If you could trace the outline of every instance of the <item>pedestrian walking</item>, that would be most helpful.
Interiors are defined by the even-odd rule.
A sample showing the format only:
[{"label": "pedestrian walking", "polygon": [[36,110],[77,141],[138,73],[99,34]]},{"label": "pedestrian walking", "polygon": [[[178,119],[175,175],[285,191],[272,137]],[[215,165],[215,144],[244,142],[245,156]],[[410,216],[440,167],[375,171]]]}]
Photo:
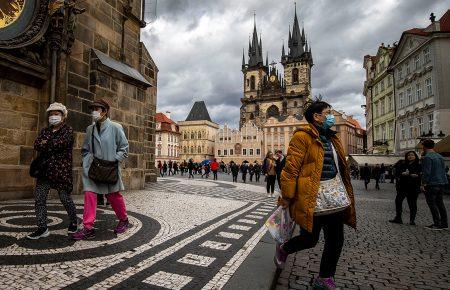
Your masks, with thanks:
[{"label": "pedestrian walking", "polygon": [[173,175],[173,163],[170,159],[168,162],[168,175],[170,175],[168,176]]},{"label": "pedestrian walking", "polygon": [[[286,160],[286,165],[281,175],[282,197],[278,200],[281,206],[289,208],[290,214],[293,219],[300,227],[300,235],[292,238],[286,242],[278,245],[274,261],[279,268],[283,267],[288,255],[302,250],[314,247],[318,242],[320,234],[323,227],[325,243],[322,255],[318,277],[314,280],[314,289],[337,289],[334,279],[336,269],[344,243],[344,223],[356,229],[356,218],[354,198],[347,162],[341,142],[334,131],[330,129],[335,123],[334,115],[329,104],[320,100],[310,103],[304,114],[308,124],[302,125],[296,130],[290,142]],[[335,180],[343,185],[350,201],[350,205],[341,211],[322,215],[316,214],[317,196],[323,182],[331,179]]]},{"label": "pedestrian walking", "polygon": [[380,190],[379,184],[380,180],[381,173],[381,169],[379,164],[376,164],[376,165],[372,171],[372,174],[375,181],[375,188],[376,190]]},{"label": "pedestrian walking", "polygon": [[[82,177],[84,196],[83,229],[79,231],[71,237],[75,240],[83,240],[95,237],[94,224],[96,218],[97,200],[97,194],[107,194],[107,198],[119,221],[113,232],[117,234],[125,233],[130,225],[128,218],[124,197],[121,193],[125,188],[122,181],[120,165],[128,156],[128,151],[129,145],[122,126],[118,123],[111,121],[109,117],[110,105],[104,99],[100,99],[93,102],[91,106],[92,114],[95,123],[87,127],[85,139],[82,148]],[[102,167],[97,167],[100,163]],[[105,168],[108,169],[106,173]]]},{"label": "pedestrian walking", "polygon": [[187,165],[189,176],[188,175],[189,180],[190,178],[194,179],[193,170],[194,172],[195,166],[192,159],[189,159],[189,161]]},{"label": "pedestrian walking", "polygon": [[385,183],[386,168],[383,162],[380,167],[380,181],[381,183]]},{"label": "pedestrian walking", "polygon": [[250,177],[250,182],[254,181],[253,180],[253,177],[255,172],[254,171],[254,164],[250,164],[248,168],[248,170]]},{"label": "pedestrian walking", "polygon": [[159,173],[162,178],[164,176],[163,171],[163,166],[160,160],[158,162],[157,168],[158,166]]},{"label": "pedestrian walking", "polygon": [[255,180],[257,182],[259,182],[262,169],[261,170],[261,165],[256,161],[254,166]]},{"label": "pedestrian walking", "polygon": [[163,164],[163,176],[167,175],[168,167],[168,165],[166,161],[164,161]]},{"label": "pedestrian walking", "polygon": [[410,225],[415,225],[415,219],[417,212],[417,202],[418,196],[420,192],[421,180],[421,167],[418,155],[413,151],[408,151],[405,155],[405,159],[399,167],[399,172],[400,172],[396,198],[395,197],[396,216],[388,222],[395,223],[403,224],[402,217],[403,202],[406,197],[410,212]]},{"label": "pedestrian walking", "polygon": [[276,172],[276,176],[279,189],[281,190],[281,173],[285,165],[285,157],[282,152],[281,150],[277,150],[276,153],[276,166],[275,168]]},{"label": "pedestrian walking", "polygon": [[180,163],[180,168],[179,166],[180,170],[181,176],[184,176],[184,172],[186,167],[185,164],[186,162],[184,161]]},{"label": "pedestrian walking", "polygon": [[69,217],[68,233],[73,233],[77,231],[77,219],[75,206],[70,194],[73,188],[73,180],[72,171],[73,161],[72,152],[74,141],[73,130],[70,126],[66,124],[67,110],[63,104],[59,103],[52,103],[47,110],[49,126],[41,130],[34,143],[34,149],[38,152],[38,156],[33,162],[30,169],[30,174],[37,179],[34,193],[35,199],[35,210],[37,226],[37,230],[26,237],[29,239],[35,240],[40,238],[49,236],[50,232],[47,225],[48,221],[47,216],[47,199],[50,188],[57,190],[60,200],[64,207]]},{"label": "pedestrian walking", "polygon": [[243,163],[240,168],[240,169],[242,176],[242,182],[245,183],[246,183],[246,179],[248,171],[248,164],[247,162],[243,162]]},{"label": "pedestrian walking", "polygon": [[173,169],[174,173],[172,174],[176,175],[177,175],[177,174],[179,170],[178,164],[175,160],[173,163]]},{"label": "pedestrian walking", "polygon": [[230,170],[232,174],[233,182],[237,182],[237,178],[239,173],[239,165],[232,161],[231,162],[230,164],[231,166]]},{"label": "pedestrian walking", "polygon": [[273,153],[269,151],[266,156],[265,160],[264,161],[265,165],[266,187],[267,196],[269,197],[273,197],[274,192],[275,188],[276,174],[276,162],[274,158]]},{"label": "pedestrian walking", "polygon": [[448,221],[447,214],[443,199],[443,192],[448,183],[445,167],[444,159],[440,154],[434,151],[435,144],[433,140],[427,139],[422,142],[424,152],[424,156],[422,162],[422,188],[425,192],[426,201],[432,215],[433,220],[433,224],[426,227],[427,229],[436,230],[448,229]]},{"label": "pedestrian walking", "polygon": [[367,163],[365,163],[365,164],[361,171],[361,177],[364,181],[365,188],[367,191],[368,187],[369,182],[370,184],[371,174],[371,170]]},{"label": "pedestrian walking", "polygon": [[218,172],[220,164],[218,163],[216,158],[215,157],[211,163],[211,170],[213,173],[213,180],[218,180]]}]

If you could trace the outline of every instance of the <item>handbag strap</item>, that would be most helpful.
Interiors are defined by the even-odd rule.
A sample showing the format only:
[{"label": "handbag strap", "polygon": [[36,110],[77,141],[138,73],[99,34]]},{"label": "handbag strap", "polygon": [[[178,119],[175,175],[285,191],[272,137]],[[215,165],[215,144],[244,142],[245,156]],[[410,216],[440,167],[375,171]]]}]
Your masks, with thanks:
[{"label": "handbag strap", "polygon": [[337,170],[337,174],[341,173],[340,172],[339,165],[339,159],[337,153],[333,144],[331,143],[333,154],[335,165]]},{"label": "handbag strap", "polygon": [[95,156],[94,138],[94,131],[96,127],[96,126],[95,122],[92,127],[91,141],[91,145],[92,151],[93,156]]}]

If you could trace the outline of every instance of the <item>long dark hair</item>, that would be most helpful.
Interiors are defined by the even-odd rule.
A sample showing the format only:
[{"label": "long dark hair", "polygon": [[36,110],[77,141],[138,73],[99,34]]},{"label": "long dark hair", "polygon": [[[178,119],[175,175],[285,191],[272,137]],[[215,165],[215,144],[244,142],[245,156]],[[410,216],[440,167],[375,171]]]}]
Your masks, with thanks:
[{"label": "long dark hair", "polygon": [[408,164],[409,164],[409,162],[407,158],[407,156],[411,153],[413,153],[415,155],[415,159],[413,163],[414,164],[418,164],[420,162],[419,157],[416,152],[411,150],[412,151],[407,151],[405,154],[405,163]]}]

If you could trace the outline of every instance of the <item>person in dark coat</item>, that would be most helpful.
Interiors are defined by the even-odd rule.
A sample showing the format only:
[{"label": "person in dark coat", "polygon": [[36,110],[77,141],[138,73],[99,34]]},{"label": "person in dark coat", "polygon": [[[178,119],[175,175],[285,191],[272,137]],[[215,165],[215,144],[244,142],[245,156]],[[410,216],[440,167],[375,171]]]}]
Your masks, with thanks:
[{"label": "person in dark coat", "polygon": [[73,162],[72,151],[74,142],[73,129],[66,124],[67,110],[63,104],[59,103],[52,103],[47,110],[48,116],[49,126],[41,130],[34,144],[34,148],[39,154],[43,154],[46,167],[45,172],[41,172],[40,176],[37,179],[35,190],[35,208],[37,224],[37,230],[26,237],[33,240],[48,236],[50,232],[47,226],[47,197],[50,189],[54,189],[58,191],[59,197],[69,217],[68,233],[74,233],[78,230],[76,210],[74,203],[70,195],[73,189],[72,162]]},{"label": "person in dark coat", "polygon": [[173,176],[173,162],[170,160],[169,159],[168,166],[168,174],[170,177],[171,173]]},{"label": "person in dark coat", "polygon": [[421,167],[418,156],[414,151],[410,151],[405,154],[405,160],[399,166],[399,180],[397,188],[397,194],[395,199],[396,211],[396,216],[388,222],[395,223],[403,223],[402,218],[402,211],[403,201],[406,197],[410,212],[410,225],[415,225],[415,219],[417,212],[417,202],[418,196],[420,192],[421,179]]},{"label": "person in dark coat", "polygon": [[380,167],[380,181],[381,183],[385,183],[386,168],[383,162]]},{"label": "person in dark coat", "polygon": [[164,176],[163,171],[163,166],[161,162],[162,161],[158,161],[158,167],[160,175],[162,178]]},{"label": "person in dark coat", "polygon": [[365,165],[362,169],[360,174],[362,179],[364,180],[365,188],[367,191],[368,187],[369,182],[370,184],[371,172],[370,168],[367,163],[365,163]]},{"label": "person in dark coat", "polygon": [[260,165],[257,160],[254,165],[254,170],[253,168],[255,175],[255,181],[258,182],[259,182],[262,169],[261,170],[261,165]]},{"label": "person in dark coat", "polygon": [[381,175],[381,168],[379,164],[376,164],[376,165],[372,172],[373,178],[374,178],[376,183],[375,185],[375,189],[380,190],[379,184]]},{"label": "person in dark coat", "polygon": [[164,161],[163,166],[163,176],[167,174],[168,166],[166,162],[167,161]]},{"label": "person in dark coat", "polygon": [[254,170],[254,165],[252,164],[250,164],[248,168],[248,170],[250,177],[250,182],[254,181],[253,180],[253,177],[255,173]]},{"label": "person in dark coat", "polygon": [[239,165],[235,164],[237,163],[231,162],[231,171],[233,179],[233,182],[237,182],[237,178],[239,173]]},{"label": "person in dark coat", "polygon": [[284,167],[286,162],[285,157],[282,152],[281,150],[277,150],[276,153],[275,168],[277,181],[280,191],[281,189],[281,173]]},{"label": "person in dark coat", "polygon": [[244,162],[241,166],[240,170],[242,174],[242,179],[243,183],[246,183],[246,178],[248,171],[248,163]]},{"label": "person in dark coat", "polygon": [[189,174],[189,178],[188,176],[189,180],[190,178],[194,179],[193,171],[195,167],[192,159],[190,159],[187,165],[188,170]]}]

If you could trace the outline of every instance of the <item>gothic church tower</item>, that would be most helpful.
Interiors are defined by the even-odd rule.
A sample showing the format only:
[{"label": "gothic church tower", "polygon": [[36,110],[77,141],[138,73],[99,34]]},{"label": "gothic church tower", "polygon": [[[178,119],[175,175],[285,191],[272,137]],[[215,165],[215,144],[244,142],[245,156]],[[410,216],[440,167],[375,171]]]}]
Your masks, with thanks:
[{"label": "gothic church tower", "polygon": [[295,11],[294,22],[292,32],[289,29],[288,47],[289,49],[288,54],[285,54],[285,48],[283,43],[281,62],[284,68],[284,75],[286,87],[286,94],[300,94],[306,97],[311,97],[311,68],[313,65],[313,61],[311,49],[308,44],[304,30],[304,28],[300,31],[296,8]]},{"label": "gothic church tower", "polygon": [[244,95],[241,101],[242,105],[240,109],[240,128],[246,123],[250,121],[260,128],[262,128],[269,118],[274,118],[279,122],[283,122],[289,117],[293,117],[300,121],[302,117],[303,110],[302,107],[305,100],[311,97],[311,68],[313,64],[311,49],[308,45],[304,29],[300,30],[296,9],[294,15],[294,23],[292,31],[289,28],[288,51],[286,55],[284,43],[282,47],[281,62],[284,68],[284,78],[279,72],[274,61],[269,66],[267,54],[265,65],[263,61],[262,40],[257,36],[256,21],[254,23],[253,34],[248,50],[248,64],[243,51],[242,64]]}]

